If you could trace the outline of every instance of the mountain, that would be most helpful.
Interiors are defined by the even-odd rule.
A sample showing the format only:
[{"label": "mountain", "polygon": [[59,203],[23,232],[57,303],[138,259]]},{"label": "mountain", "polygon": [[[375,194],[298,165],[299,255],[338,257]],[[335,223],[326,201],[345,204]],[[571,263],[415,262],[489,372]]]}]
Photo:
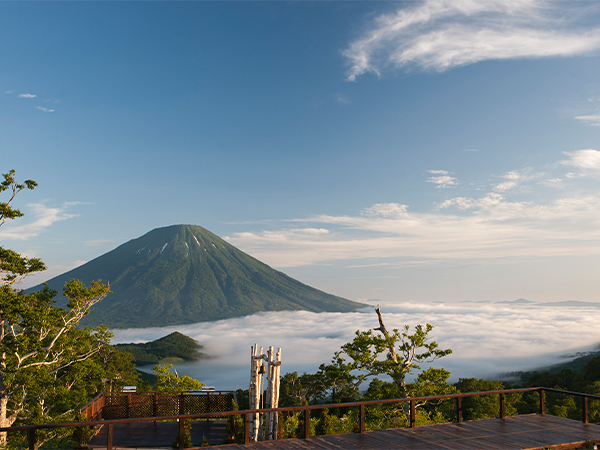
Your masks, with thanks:
[{"label": "mountain", "polygon": [[512,301],[499,301],[495,303],[514,304],[533,304],[534,302],[527,300],[523,298],[519,298],[519,299]]},{"label": "mountain", "polygon": [[134,358],[134,365],[145,365],[189,361],[196,360],[203,356],[198,350],[202,348],[200,344],[191,338],[178,332],[174,332],[157,340],[145,343],[117,344],[113,346],[119,350],[130,353]]},{"label": "mountain", "polygon": [[[78,279],[87,284],[98,279],[110,283],[112,293],[92,308],[91,312],[80,321],[82,325],[105,325],[112,328],[164,326],[216,320],[247,315],[262,311],[303,310],[318,312],[349,312],[365,306],[318,290],[299,282],[253,258],[202,227],[190,225],[174,225],[153,230],[142,236],[125,243],[113,250],[87,263],[48,281],[48,285],[60,293],[66,281]],[[58,307],[66,303],[62,297],[57,301]],[[39,290],[41,285],[27,290]]]}]

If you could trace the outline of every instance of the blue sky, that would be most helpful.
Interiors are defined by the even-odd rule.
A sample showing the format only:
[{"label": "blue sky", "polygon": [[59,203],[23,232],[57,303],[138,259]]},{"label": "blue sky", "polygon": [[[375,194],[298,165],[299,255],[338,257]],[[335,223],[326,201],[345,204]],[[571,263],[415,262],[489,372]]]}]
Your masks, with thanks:
[{"label": "blue sky", "polygon": [[320,289],[352,299],[429,302],[513,300],[520,297],[539,301],[598,300],[600,256],[600,5],[596,2],[524,0],[428,0],[404,2],[0,2],[0,147],[4,172],[15,168],[19,179],[32,178],[40,184],[34,192],[21,192],[16,203],[27,216],[0,228],[1,245],[44,259],[50,270],[26,281],[23,286],[35,284],[100,255],[157,227],[180,223],[201,225],[270,265]]}]

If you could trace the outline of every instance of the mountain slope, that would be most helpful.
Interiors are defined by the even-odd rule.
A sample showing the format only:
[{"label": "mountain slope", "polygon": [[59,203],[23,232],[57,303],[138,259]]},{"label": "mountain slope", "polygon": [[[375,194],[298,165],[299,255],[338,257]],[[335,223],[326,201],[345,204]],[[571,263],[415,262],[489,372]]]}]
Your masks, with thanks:
[{"label": "mountain slope", "polygon": [[316,312],[345,312],[352,311],[364,305],[322,292],[297,281],[249,256],[202,227],[190,225],[175,225],[153,230],[141,237],[130,241],[83,265],[48,281],[50,287],[61,292],[64,283],[72,279],[79,279],[87,284],[96,279],[110,282],[112,293],[96,306],[81,322],[85,325],[103,324],[113,328],[161,326],[208,321],[247,315],[260,311],[305,310]]}]

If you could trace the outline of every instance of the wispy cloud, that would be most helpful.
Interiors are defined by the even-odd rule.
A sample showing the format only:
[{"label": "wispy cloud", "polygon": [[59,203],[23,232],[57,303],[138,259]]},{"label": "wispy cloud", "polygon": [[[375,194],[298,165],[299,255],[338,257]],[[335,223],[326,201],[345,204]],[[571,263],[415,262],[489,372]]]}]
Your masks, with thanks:
[{"label": "wispy cloud", "polygon": [[[583,28],[576,22],[578,11],[566,2],[558,2],[547,0],[425,0],[417,3],[410,2],[396,12],[379,16],[361,38],[351,43],[343,53],[349,62],[348,80],[353,81],[360,75],[369,72],[379,75],[385,69],[413,68],[442,72],[452,68],[489,60],[581,55],[600,49],[600,28]],[[588,9],[593,9],[597,13],[597,5],[588,5]]]},{"label": "wispy cloud", "polygon": [[[290,267],[346,260],[356,262],[372,258],[403,262],[431,260],[478,261],[505,258],[600,255],[600,192],[574,189],[571,194],[565,186],[565,178],[535,173],[530,169],[507,172],[502,183],[492,185],[478,197],[464,195],[452,197],[434,205],[430,211],[413,211],[405,204],[391,202],[374,204],[355,215],[330,215],[324,214],[293,220],[296,224],[303,223],[307,226],[304,233],[301,228],[286,229],[285,225],[278,231],[251,231],[233,234],[227,238],[230,242],[269,264],[279,267]],[[600,152],[589,149],[566,153],[570,159],[561,162],[557,167],[571,166],[584,174],[600,174]],[[539,189],[560,183],[562,196],[543,202],[510,199],[510,195],[518,185]],[[431,174],[444,178],[444,171],[436,170]],[[541,180],[534,185],[526,183],[534,179]],[[520,189],[517,194],[522,195],[530,191]],[[316,235],[312,230],[327,230]]]},{"label": "wispy cloud", "polygon": [[600,126],[600,113],[597,114],[587,115],[576,116],[575,119],[585,123],[586,124],[592,126]]},{"label": "wispy cloud", "polygon": [[337,102],[344,105],[351,104],[351,101],[348,96],[344,94],[338,93],[335,97]]},{"label": "wispy cloud", "polygon": [[3,93],[5,94],[11,94],[15,92],[15,90],[8,90]]},{"label": "wispy cloud", "polygon": [[19,94],[18,98],[27,98],[29,99],[38,97],[36,96],[38,95],[27,93],[23,93],[25,94]]},{"label": "wispy cloud", "polygon": [[33,221],[25,224],[21,222],[17,225],[8,222],[4,224],[0,230],[0,238],[4,239],[19,240],[26,240],[36,236],[55,223],[61,221],[73,218],[78,215],[66,212],[68,208],[77,204],[73,202],[63,204],[61,207],[49,207],[43,204],[28,204],[31,216],[33,216]]},{"label": "wispy cloud", "polygon": [[504,181],[493,187],[496,192],[502,192],[516,188],[519,184],[532,178],[529,170],[522,170],[520,171],[516,170],[507,173],[503,175]]},{"label": "wispy cloud", "polygon": [[50,113],[52,113],[56,111],[53,109],[49,109],[44,107],[38,106],[35,107],[35,108],[43,112]]},{"label": "wispy cloud", "polygon": [[456,178],[449,175],[449,172],[444,170],[428,170],[429,173],[436,176],[429,177],[426,181],[430,183],[436,184],[436,188],[446,188],[458,185],[458,182]]},{"label": "wispy cloud", "polygon": [[578,176],[585,176],[591,173],[595,175],[600,174],[600,151],[593,149],[584,149],[571,152],[564,152],[565,155],[569,156],[568,160],[561,161],[561,164],[579,169],[578,173],[569,172],[565,175],[569,178],[574,178]]}]

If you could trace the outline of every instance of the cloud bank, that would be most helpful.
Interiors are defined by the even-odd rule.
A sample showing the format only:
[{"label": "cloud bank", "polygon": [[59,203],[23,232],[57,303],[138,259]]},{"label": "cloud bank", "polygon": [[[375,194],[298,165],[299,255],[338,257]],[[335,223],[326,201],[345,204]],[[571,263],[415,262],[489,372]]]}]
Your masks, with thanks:
[{"label": "cloud bank", "polygon": [[[506,372],[531,369],[563,361],[560,356],[578,351],[595,349],[600,339],[600,335],[594,332],[575,335],[564,330],[596,330],[595,324],[600,320],[600,308],[539,307],[527,305],[485,304],[423,304],[399,303],[381,305],[387,325],[391,328],[428,323],[435,325],[431,336],[443,348],[450,348],[454,353],[433,365],[453,371],[452,381],[457,381],[459,377],[493,377]],[[293,371],[314,372],[320,363],[328,362],[341,345],[352,340],[354,331],[377,327],[378,323],[373,308],[367,308],[361,313],[314,313],[303,311],[261,313],[246,317],[205,323],[161,328],[114,330],[113,343],[140,342],[156,339],[174,331],[179,331],[201,342],[211,359],[177,365],[179,373],[193,376],[220,389],[247,388],[248,378],[249,349],[255,342],[266,347],[270,345],[282,348],[282,373]]]},{"label": "cloud bank", "polygon": [[347,78],[350,82],[368,72],[378,75],[386,68],[429,70],[440,72],[486,60],[567,56],[588,54],[600,48],[600,27],[584,28],[577,23],[578,15],[583,15],[593,8],[597,10],[596,5],[588,4],[586,8],[568,3],[544,0],[425,0],[415,3],[411,2],[395,12],[378,16],[363,36],[350,44],[343,54],[347,59],[349,67]]}]

